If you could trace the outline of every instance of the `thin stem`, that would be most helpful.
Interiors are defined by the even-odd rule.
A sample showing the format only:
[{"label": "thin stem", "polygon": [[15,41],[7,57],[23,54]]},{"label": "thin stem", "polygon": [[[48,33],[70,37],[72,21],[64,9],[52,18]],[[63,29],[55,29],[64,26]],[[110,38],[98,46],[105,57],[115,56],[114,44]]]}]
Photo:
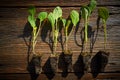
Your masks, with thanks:
[{"label": "thin stem", "polygon": [[106,21],[103,20],[104,32],[104,50],[106,50],[107,37],[107,32],[106,25]]},{"label": "thin stem", "polygon": [[53,36],[53,53],[55,56],[56,52],[57,42],[58,35],[58,32],[59,28],[58,30],[57,19],[55,23],[55,28],[53,28],[53,33],[54,31]]},{"label": "thin stem", "polygon": [[41,21],[38,28],[38,31],[37,29],[33,29],[33,31],[32,38],[33,36],[32,41],[32,46],[33,54],[36,54],[35,50],[35,46],[37,42],[37,38],[39,34],[41,25]]},{"label": "thin stem", "polygon": [[56,54],[56,49],[57,43],[56,36],[53,44],[53,54]]},{"label": "thin stem", "polygon": [[85,27],[85,34],[84,47],[84,51],[86,52],[87,43],[88,39],[88,19],[87,17],[84,21]]},{"label": "thin stem", "polygon": [[68,41],[69,37],[71,34],[73,30],[73,28],[69,34],[68,36],[68,27],[70,26],[71,22],[69,19],[65,28],[65,51],[69,50],[68,49]]},{"label": "thin stem", "polygon": [[67,29],[65,29],[65,51],[69,50],[68,49],[68,44],[67,46],[68,42],[68,38],[67,34],[68,36]]},{"label": "thin stem", "polygon": [[38,35],[39,35],[41,24],[41,22],[40,22],[37,33],[36,33],[35,38],[36,40]]},{"label": "thin stem", "polygon": [[36,29],[33,29],[32,34],[32,49],[34,55],[35,53],[35,43],[34,45],[35,41]]}]

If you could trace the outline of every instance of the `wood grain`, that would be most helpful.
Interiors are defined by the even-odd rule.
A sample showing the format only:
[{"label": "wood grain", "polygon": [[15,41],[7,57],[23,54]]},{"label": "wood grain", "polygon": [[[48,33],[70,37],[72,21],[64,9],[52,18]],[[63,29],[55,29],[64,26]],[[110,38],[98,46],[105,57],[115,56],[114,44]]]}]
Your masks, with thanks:
[{"label": "wood grain", "polygon": [[[17,80],[15,79],[20,80],[22,80],[20,79],[25,80],[31,80],[30,74],[0,74],[0,79],[3,80],[1,79],[6,80]],[[97,79],[101,80],[106,79],[115,80],[119,80],[120,78],[120,74],[112,73],[104,73],[106,74],[100,73],[97,78],[94,79],[96,80]],[[56,73],[56,75],[52,77],[54,78],[51,80],[57,80],[55,79],[60,80],[78,80],[78,77],[73,74],[75,73],[69,73],[67,77],[61,77],[61,73]],[[80,80],[87,80],[85,79],[93,80],[92,75],[89,73],[87,74],[83,76],[82,76]],[[50,80],[47,78],[49,77],[44,74],[41,74],[35,78],[38,80],[44,80],[42,79],[46,80]],[[33,76],[32,78],[34,79]]]},{"label": "wood grain", "polygon": [[[53,0],[55,1],[51,0],[47,1],[49,0],[33,0],[35,1],[31,0],[22,0],[18,1],[14,0],[8,1],[10,0],[1,0],[0,5],[2,7],[27,7],[33,5],[33,6],[42,7],[50,7],[59,6],[57,5],[62,6],[67,6],[65,7],[74,6],[76,7],[84,5],[89,3],[90,0]],[[98,4],[96,5],[101,6],[119,6],[120,5],[120,1],[118,0],[98,0],[97,2]]]},{"label": "wood grain", "polygon": [[[76,9],[79,13],[80,11],[80,7],[84,4],[88,4],[89,0],[42,0],[19,0],[21,1],[12,0],[8,2],[8,0],[1,0],[0,5],[0,80],[30,80],[31,78],[28,69],[28,45],[31,33],[27,30],[31,30],[29,25],[27,21],[28,11],[28,6],[33,5],[35,5],[37,10],[37,14],[42,11],[47,11],[48,13],[54,9],[57,5],[61,6],[63,10],[63,18],[67,18],[71,10]],[[101,80],[106,79],[115,80],[119,80],[120,72],[120,21],[120,9],[119,4],[120,6],[120,0],[98,0],[98,4],[96,9],[93,13],[90,18],[90,25],[89,29],[91,34],[89,34],[89,40],[87,45],[87,51],[90,52],[90,42],[94,40],[97,32],[97,15],[98,17],[97,11],[99,7],[104,6],[108,8],[110,12],[110,16],[107,22],[107,30],[108,35],[107,39],[108,39],[107,45],[107,49],[110,53],[109,57],[108,58],[108,62],[105,68],[104,72],[101,73],[96,77]],[[70,38],[69,43],[69,47],[72,51],[73,53],[72,60],[73,68],[76,64],[79,58],[82,48],[82,41],[81,36],[84,34],[81,34],[83,28],[84,26],[82,18],[81,20],[75,31]],[[38,38],[38,42],[36,46],[36,51],[37,53],[41,53],[43,54],[42,61],[42,67],[44,68],[49,57],[51,52],[51,50],[48,43],[49,41],[48,35],[49,31],[47,34],[43,31],[50,27],[49,25],[45,25],[46,29],[42,28],[42,32]],[[103,50],[104,40],[104,35],[102,25],[100,22],[100,29],[99,29],[95,44],[94,44],[92,52],[92,56],[94,57],[99,50]],[[66,78],[61,77],[62,71],[62,70],[58,68],[57,71],[56,76],[52,79],[55,80],[77,80],[77,77],[75,73],[77,72],[81,73],[78,71],[72,70]],[[57,46],[57,51],[59,55],[61,54],[62,50],[61,43],[59,42]],[[43,70],[43,73],[37,78],[41,80],[43,80],[41,79],[48,80]],[[86,77],[85,74],[81,80],[86,80],[86,78],[92,79],[90,72]],[[64,38],[64,31],[62,30],[61,32],[63,35],[62,37]],[[21,78],[25,77],[24,78],[24,79]]]}]

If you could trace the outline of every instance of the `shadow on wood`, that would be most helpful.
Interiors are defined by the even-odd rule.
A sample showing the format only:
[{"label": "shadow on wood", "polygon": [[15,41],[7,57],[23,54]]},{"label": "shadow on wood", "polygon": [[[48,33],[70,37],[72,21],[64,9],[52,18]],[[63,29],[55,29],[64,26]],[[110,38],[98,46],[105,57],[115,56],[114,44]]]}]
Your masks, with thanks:
[{"label": "shadow on wood", "polygon": [[100,18],[98,17],[96,22],[97,28],[96,30],[91,30],[91,34],[90,43],[90,53],[94,52],[93,51],[94,45],[98,36],[98,31],[100,27],[99,24],[100,26],[99,22],[100,24]]},{"label": "shadow on wood", "polygon": [[55,73],[51,66],[50,61],[50,56],[44,65],[43,68],[44,75],[45,74],[49,80],[52,80],[54,78],[55,74]]},{"label": "shadow on wood", "polygon": [[[38,59],[36,62],[36,58],[35,60],[34,56],[28,64],[28,67],[27,68],[30,74],[31,78],[31,80],[37,80],[37,79],[39,75],[40,74],[36,74],[36,72],[35,68],[36,70],[35,65],[40,65],[39,64]],[[37,64],[35,64],[35,63],[36,63]]]},{"label": "shadow on wood", "polygon": [[83,57],[84,56],[80,55],[79,56],[73,67],[74,72],[75,74],[78,78],[78,79],[82,78],[82,77],[84,74],[84,66],[85,66],[83,62]]},{"label": "shadow on wood", "polygon": [[91,63],[91,71],[94,78],[98,77],[97,76],[100,72],[104,72],[105,66],[107,65],[108,61],[109,53],[107,53],[103,51],[98,51],[100,52],[96,52],[98,53],[92,58]]},{"label": "shadow on wood", "polygon": [[61,71],[62,69],[62,77],[67,77],[68,73],[72,71],[72,55],[71,55],[67,57],[64,53],[63,51],[59,57],[58,67]]}]

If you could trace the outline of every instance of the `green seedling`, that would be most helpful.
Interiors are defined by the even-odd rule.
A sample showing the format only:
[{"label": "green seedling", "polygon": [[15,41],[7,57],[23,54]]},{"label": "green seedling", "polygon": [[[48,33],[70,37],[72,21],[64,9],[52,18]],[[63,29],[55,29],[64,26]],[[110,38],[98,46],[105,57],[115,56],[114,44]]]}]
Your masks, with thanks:
[{"label": "green seedling", "polygon": [[[70,18],[71,18],[71,20],[68,20],[66,21],[66,19],[62,19],[63,25],[64,26],[64,32],[65,32],[65,51],[66,53],[70,53],[68,52],[69,50],[68,50],[68,40],[69,40],[69,38],[71,36],[71,34],[73,32],[73,29],[77,24],[79,22],[79,13],[76,10],[72,10],[70,14]],[[69,27],[70,27],[71,21],[73,23],[73,26],[72,29],[69,31]],[[68,33],[69,32],[69,33]]]},{"label": "green seedling", "polygon": [[106,50],[106,46],[107,38],[107,34],[106,23],[109,16],[109,12],[107,8],[103,7],[100,7],[98,10],[98,15],[102,20],[103,25],[104,29],[104,50]]},{"label": "green seedling", "polygon": [[89,18],[91,15],[93,11],[96,7],[96,3],[97,5],[96,0],[91,0],[89,4],[86,6],[82,6],[81,11],[81,16],[84,20],[84,26],[85,38],[84,36],[85,49],[86,51],[86,47],[88,39],[88,30]]},{"label": "green seedling", "polygon": [[33,30],[32,33],[32,50],[33,54],[36,54],[35,50],[35,46],[37,42],[37,38],[39,34],[42,22],[47,18],[47,12],[40,12],[38,16],[38,17],[40,20],[39,28],[38,26],[37,28],[35,14],[36,12],[35,7],[31,6],[28,11],[29,11],[28,21],[30,24]]},{"label": "green seedling", "polygon": [[59,20],[62,16],[62,9],[58,6],[52,11],[54,12],[50,12],[48,16],[48,20],[50,21],[52,28],[52,36],[53,46],[53,50],[52,53],[54,57],[56,54],[56,49],[58,41],[57,38],[58,40],[59,30],[59,23],[58,25]]}]

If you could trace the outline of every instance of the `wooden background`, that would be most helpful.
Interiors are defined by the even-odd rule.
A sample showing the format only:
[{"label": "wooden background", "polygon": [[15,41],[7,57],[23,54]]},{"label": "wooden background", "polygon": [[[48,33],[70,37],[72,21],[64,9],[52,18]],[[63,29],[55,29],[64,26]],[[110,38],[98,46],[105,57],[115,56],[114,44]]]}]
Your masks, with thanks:
[{"label": "wooden background", "polygon": [[[38,76],[29,73],[27,69],[28,65],[28,47],[25,42],[25,39],[28,44],[30,36],[29,38],[30,33],[27,29],[29,25],[27,21],[28,11],[28,6],[32,5],[36,6],[38,14],[41,11],[45,11],[49,12],[53,10],[55,7],[59,5],[63,10],[63,18],[67,18],[71,10],[75,9],[75,10],[79,11],[81,6],[89,3],[89,0],[0,0],[0,80],[49,80],[47,74],[43,73]],[[104,72],[100,73],[97,77],[97,79],[104,80],[102,79],[109,80],[119,80],[120,78],[120,53],[119,55],[120,49],[120,0],[97,0],[97,9],[94,11],[90,19],[91,33],[89,36],[89,40],[94,40],[94,37],[91,37],[97,33],[96,25],[97,21],[97,11],[98,7],[99,7],[103,6],[108,8],[110,12],[110,16],[107,22],[108,37],[107,48],[107,49],[110,53],[108,60],[108,63],[105,68]],[[73,62],[72,61],[73,66],[74,66],[80,54],[81,50],[81,44],[82,46],[81,39],[81,31],[83,26],[83,22],[81,19],[79,26],[77,31],[76,29],[76,34],[73,34],[70,39],[69,44],[69,48],[72,50],[73,54],[73,58],[72,56]],[[40,35],[38,41],[37,45],[36,50],[38,53],[42,53],[44,54],[42,58],[42,66],[44,67],[50,55],[51,51],[48,44],[45,42],[48,42],[48,36],[47,38],[43,32],[41,37]],[[101,25],[100,26],[100,30],[99,28],[97,39],[93,48],[93,52],[92,55],[94,56],[98,51],[103,49],[103,45],[104,37],[103,31]],[[74,69],[71,73],[70,71],[67,77],[62,77],[62,71],[58,68],[57,72],[53,78],[53,80],[78,80],[78,76],[76,75]],[[91,80],[92,78],[91,73],[89,73],[84,75],[80,78],[83,80]],[[57,50],[59,54],[60,52],[61,54],[61,46],[59,42]],[[89,52],[89,47],[90,45],[88,43],[88,50]],[[79,71],[78,74],[80,74]]]}]

